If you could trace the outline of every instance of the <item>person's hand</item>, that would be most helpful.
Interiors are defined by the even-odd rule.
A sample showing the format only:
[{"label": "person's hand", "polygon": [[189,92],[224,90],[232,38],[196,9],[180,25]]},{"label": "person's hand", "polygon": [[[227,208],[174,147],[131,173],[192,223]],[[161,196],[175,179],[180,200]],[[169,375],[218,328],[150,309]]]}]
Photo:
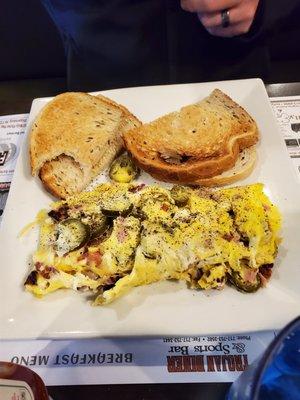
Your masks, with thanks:
[{"label": "person's hand", "polygon": [[[251,26],[258,6],[259,0],[181,0],[181,7],[186,11],[197,13],[200,20],[203,25],[210,34],[223,37],[231,37],[247,33]],[[226,9],[228,11],[226,17]],[[222,18],[222,11],[223,13],[223,21]]]}]

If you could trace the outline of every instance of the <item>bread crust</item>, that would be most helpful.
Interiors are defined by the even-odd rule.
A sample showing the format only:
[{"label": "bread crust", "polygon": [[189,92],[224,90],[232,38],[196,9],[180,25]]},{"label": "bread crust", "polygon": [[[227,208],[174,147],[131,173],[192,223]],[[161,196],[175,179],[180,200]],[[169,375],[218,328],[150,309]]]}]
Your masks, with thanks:
[{"label": "bread crust", "polygon": [[[248,113],[228,96],[216,88],[211,95],[196,104],[184,107],[178,112],[171,113],[139,128],[129,131],[123,135],[125,146],[139,166],[156,178],[164,181],[190,183],[196,180],[211,178],[218,175],[234,166],[240,153],[243,149],[254,145],[258,140],[259,135],[256,123]],[[179,162],[174,162],[178,156]]]},{"label": "bread crust", "polygon": [[206,178],[195,180],[194,185],[200,186],[211,187],[228,185],[244,179],[248,177],[252,172],[256,164],[257,157],[255,145],[251,147],[244,149],[240,154],[234,167],[229,170],[223,172],[223,173],[210,178]]}]

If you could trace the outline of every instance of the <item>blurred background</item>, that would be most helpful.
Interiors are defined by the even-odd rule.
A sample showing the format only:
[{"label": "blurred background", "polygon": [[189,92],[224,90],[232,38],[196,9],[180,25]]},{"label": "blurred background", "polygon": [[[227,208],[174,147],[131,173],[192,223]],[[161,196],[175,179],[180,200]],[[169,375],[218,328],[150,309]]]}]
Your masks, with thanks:
[{"label": "blurred background", "polygon": [[[64,49],[59,32],[45,9],[39,0],[1,0],[0,25],[0,46],[1,50],[0,75],[1,102],[9,104],[13,91],[18,90],[22,94],[22,89],[26,90],[27,96],[38,97],[42,92],[43,96],[52,95],[67,89],[66,74],[67,69]],[[298,15],[291,15],[280,29],[274,30],[268,38],[269,57],[271,65],[269,76],[266,83],[278,83],[299,81],[300,61],[300,23]],[[98,86],[95,90],[101,90]]]}]

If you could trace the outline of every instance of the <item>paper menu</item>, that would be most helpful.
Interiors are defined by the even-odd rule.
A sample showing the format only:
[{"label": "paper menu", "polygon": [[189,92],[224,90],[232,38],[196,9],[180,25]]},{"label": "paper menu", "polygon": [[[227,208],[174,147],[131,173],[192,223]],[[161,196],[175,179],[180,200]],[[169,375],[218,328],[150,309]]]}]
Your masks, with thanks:
[{"label": "paper menu", "polygon": [[299,183],[300,183],[300,96],[294,96],[292,97],[284,97],[270,98],[271,102],[274,113],[277,120],[285,143],[292,163],[294,167],[295,173]]},{"label": "paper menu", "polygon": [[27,366],[39,374],[47,386],[53,386],[105,384],[180,383],[195,382],[232,382],[262,353],[274,337],[275,332],[269,331],[260,333],[187,337],[128,338],[108,339],[46,340],[35,340],[0,342],[0,359]]},{"label": "paper menu", "polygon": [[16,115],[1,116],[0,119],[0,224],[4,208],[6,202],[16,163],[17,158],[20,150],[23,137],[25,132],[28,114],[20,114]]}]

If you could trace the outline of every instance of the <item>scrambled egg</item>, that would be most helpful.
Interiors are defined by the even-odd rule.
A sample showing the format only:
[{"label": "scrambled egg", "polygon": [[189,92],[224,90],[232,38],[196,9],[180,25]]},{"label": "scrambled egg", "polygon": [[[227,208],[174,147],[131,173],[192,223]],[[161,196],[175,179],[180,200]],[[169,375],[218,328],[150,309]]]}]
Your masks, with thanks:
[{"label": "scrambled egg", "polygon": [[227,282],[242,291],[252,292],[265,285],[271,275],[279,241],[278,233],[281,225],[281,218],[278,210],[263,192],[263,185],[259,184],[212,191],[187,188],[181,188],[186,200],[181,203],[172,191],[160,187],[117,183],[100,184],[96,189],[53,204],[49,212],[42,211],[38,216],[40,231],[39,247],[33,256],[33,268],[25,283],[26,289],[39,297],[62,288],[93,292],[95,296],[94,305],[107,304],[134,287],[168,279],[185,280],[191,289],[222,289]]}]

